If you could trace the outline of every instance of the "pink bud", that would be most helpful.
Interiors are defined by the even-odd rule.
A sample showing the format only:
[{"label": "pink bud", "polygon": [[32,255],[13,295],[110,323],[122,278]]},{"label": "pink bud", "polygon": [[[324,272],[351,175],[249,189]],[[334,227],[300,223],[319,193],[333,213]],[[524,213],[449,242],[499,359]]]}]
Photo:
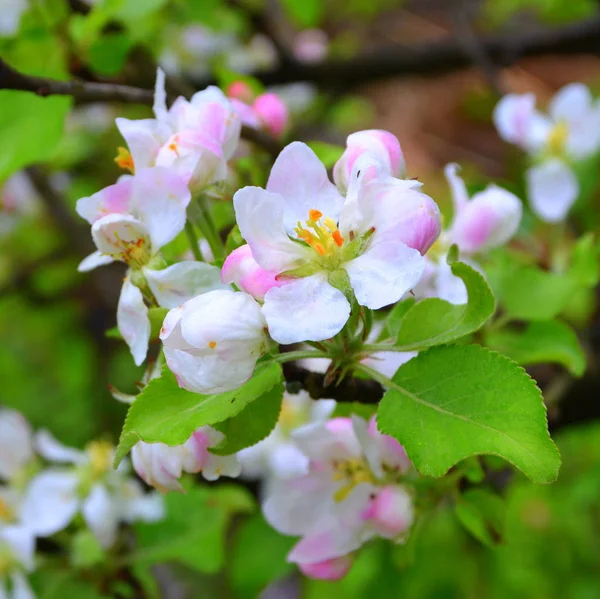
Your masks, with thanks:
[{"label": "pink bud", "polygon": [[388,175],[396,177],[403,176],[405,169],[405,163],[399,141],[392,133],[382,130],[367,130],[357,132],[348,136],[346,144],[347,149],[334,167],[334,179],[339,188],[343,191],[347,190],[350,177],[357,158],[366,152],[372,154],[384,165]]},{"label": "pink bud", "polygon": [[518,229],[522,214],[522,203],[514,194],[491,184],[487,189],[474,195],[455,218],[451,228],[452,242],[457,244],[462,252],[469,253],[483,251],[504,245],[514,236]]},{"label": "pink bud", "polygon": [[229,84],[226,91],[226,95],[230,98],[234,98],[241,101],[245,103],[251,103],[254,97],[254,94],[249,84],[244,81],[239,80],[233,82]]},{"label": "pink bud", "polygon": [[353,560],[351,556],[347,555],[330,559],[319,562],[298,564],[300,571],[309,578],[324,580],[338,580],[344,577],[350,569]]},{"label": "pink bud", "polygon": [[273,135],[277,137],[282,135],[286,127],[288,119],[288,112],[286,106],[279,96],[273,93],[266,93],[257,97],[252,106],[252,107],[262,122],[265,128]]},{"label": "pink bud", "polygon": [[408,530],[412,524],[414,517],[412,498],[402,486],[398,485],[389,485],[382,488],[372,500],[369,506],[362,515],[363,519],[369,520],[380,535],[385,538],[393,538],[397,537]]},{"label": "pink bud", "polygon": [[241,289],[260,301],[264,300],[265,294],[273,287],[277,287],[287,284],[286,278],[277,279],[277,273],[263,269],[254,259],[250,246],[246,244],[233,251],[226,259],[222,268],[222,281],[227,284],[235,283]]}]

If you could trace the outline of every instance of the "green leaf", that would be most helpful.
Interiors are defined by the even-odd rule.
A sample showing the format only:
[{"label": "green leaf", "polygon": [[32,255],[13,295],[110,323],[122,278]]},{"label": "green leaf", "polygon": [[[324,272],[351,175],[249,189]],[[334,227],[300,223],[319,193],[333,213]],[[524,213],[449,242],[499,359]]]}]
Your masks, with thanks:
[{"label": "green leaf", "polygon": [[106,559],[106,553],[92,532],[86,529],[77,532],[73,538],[71,550],[71,564],[77,568],[88,568],[96,564],[100,563]]},{"label": "green leaf", "polygon": [[467,490],[461,497],[455,506],[455,512],[459,520],[468,531],[483,544],[492,547],[496,546],[503,538],[506,508],[502,498],[487,489],[480,488]]},{"label": "green leaf", "polygon": [[506,355],[521,365],[527,365],[543,363],[557,363],[562,365],[570,371],[574,376],[580,376],[584,373],[586,366],[586,358],[575,332],[565,323],[554,320],[541,322],[531,322],[524,330],[508,329],[497,331],[491,331],[486,334],[486,343],[489,347]]},{"label": "green leaf", "polygon": [[225,438],[221,444],[209,450],[218,455],[228,455],[255,444],[267,437],[272,431],[277,423],[280,412],[284,389],[284,385],[281,381],[257,400],[247,405],[240,413],[235,416],[215,425],[216,428],[225,434]]},{"label": "green leaf", "polygon": [[461,278],[466,286],[468,295],[468,303],[463,305],[454,305],[448,302],[437,298],[425,299],[413,305],[398,322],[394,321],[392,326],[400,328],[395,345],[400,347],[406,351],[425,348],[451,342],[476,331],[491,317],[495,309],[495,303],[493,295],[484,277],[468,265],[457,261],[451,267],[453,274]]},{"label": "green leaf", "polygon": [[115,467],[139,440],[151,443],[160,442],[172,446],[184,443],[199,426],[216,424],[234,416],[240,412],[249,404],[269,391],[282,380],[282,369],[278,364],[259,365],[250,380],[239,388],[223,394],[201,395],[187,391],[179,387],[173,375],[165,365],[159,378],[151,380],[129,409],[115,457]]},{"label": "green leaf", "polygon": [[293,20],[295,24],[303,28],[316,27],[319,23],[325,10],[326,4],[321,0],[282,0],[283,7],[289,18]]},{"label": "green leaf", "polygon": [[260,596],[262,590],[271,582],[283,576],[292,570],[293,565],[286,561],[285,557],[297,540],[281,535],[266,522],[262,514],[258,513],[248,520],[237,532],[231,555],[230,571],[231,585],[240,599],[253,599]]},{"label": "green leaf", "polygon": [[342,155],[345,149],[344,147],[320,141],[309,141],[307,144],[315,153],[319,159],[325,166],[328,169],[332,168]]},{"label": "green leaf", "polygon": [[423,474],[438,477],[443,475],[458,462],[470,456],[482,454],[498,455],[514,465],[535,482],[545,483],[555,480],[560,464],[560,456],[548,433],[546,413],[540,390],[523,369],[506,357],[476,345],[435,348],[421,354],[400,367],[381,401],[378,412],[378,425],[381,431],[394,437],[403,445],[417,470]]},{"label": "green leaf", "polygon": [[130,50],[134,44],[134,40],[125,34],[121,33],[108,33],[95,40],[90,46],[88,50],[88,58],[89,64],[96,73],[105,76],[114,76],[120,73],[124,65]]},{"label": "green leaf", "polygon": [[[154,307],[149,309],[148,314],[151,326],[151,339],[158,339],[159,337],[161,327],[168,312],[168,309],[160,307]],[[108,337],[109,330],[105,333]]]},{"label": "green leaf", "polygon": [[368,404],[356,402],[337,402],[335,409],[331,417],[350,417],[353,413],[363,418],[368,421],[376,412],[377,404]]},{"label": "green leaf", "polygon": [[592,233],[588,234],[580,238],[574,246],[571,256],[571,263],[568,273],[571,278],[584,287],[594,287],[600,280],[600,244]]},{"label": "green leaf", "polygon": [[522,267],[514,270],[510,275],[505,277],[502,287],[502,303],[508,315],[516,319],[538,321],[551,320],[561,312],[569,302],[575,287],[574,281],[570,277],[541,270],[535,267]]},{"label": "green leaf", "polygon": [[232,515],[239,513],[248,513],[254,509],[254,502],[248,491],[239,486],[225,485],[217,487],[193,487],[184,494],[170,493],[165,496],[167,514],[165,519],[156,523],[138,523],[134,526],[137,540],[136,550],[129,558],[136,566],[147,565],[169,561],[176,561],[201,572],[211,573],[219,571],[224,565],[225,549],[225,538]]},{"label": "green leaf", "polygon": [[415,298],[410,297],[394,305],[389,314],[386,321],[386,326],[388,331],[391,336],[396,337],[398,335],[402,321],[408,311],[416,302]]}]

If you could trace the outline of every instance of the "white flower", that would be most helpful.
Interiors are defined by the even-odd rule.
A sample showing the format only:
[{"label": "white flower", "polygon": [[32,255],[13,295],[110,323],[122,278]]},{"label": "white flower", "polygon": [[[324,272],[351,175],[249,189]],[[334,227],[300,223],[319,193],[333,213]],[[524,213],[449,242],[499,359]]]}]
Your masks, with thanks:
[{"label": "white flower", "polygon": [[123,167],[137,170],[147,167],[167,167],[179,175],[194,188],[201,188],[227,177],[227,162],[233,154],[237,146],[241,129],[241,122],[226,96],[216,87],[212,86],[193,95],[190,102],[180,96],[167,111],[164,85],[164,73],[158,68],[156,84],[154,106],[155,119],[133,120],[118,118],[115,123],[128,144],[130,155],[122,150],[117,162]]},{"label": "white flower", "polygon": [[31,461],[34,457],[34,453],[32,437],[33,433],[30,425],[23,415],[18,411],[6,408],[0,408],[0,478],[9,481],[18,476],[21,472]]},{"label": "white flower", "polygon": [[547,115],[535,110],[535,94],[509,94],[499,102],[494,111],[494,121],[500,135],[503,139],[524,149],[534,159],[534,164],[529,170],[526,177],[531,208],[539,218],[548,222],[558,222],[564,219],[579,194],[579,183],[572,169],[572,163],[588,158],[600,150],[600,101],[594,100],[588,88],[579,82],[563,87],[551,100]]},{"label": "white flower", "polygon": [[179,481],[183,472],[194,473],[201,472],[205,480],[215,480],[222,476],[237,477],[240,473],[241,467],[235,455],[220,456],[210,452],[208,448],[217,446],[224,438],[224,434],[209,426],[204,426],[195,431],[184,444],[176,446],[168,446],[162,443],[151,443],[139,442],[132,448],[132,460],[133,466],[138,475],[148,484],[164,492],[168,490],[184,490]]},{"label": "white flower", "polygon": [[[29,530],[21,526],[4,526],[0,525],[0,599],[36,599],[23,573],[34,569],[35,538]],[[10,580],[12,590],[8,590],[6,583]]]},{"label": "white flower", "polygon": [[309,474],[285,480],[273,479],[263,509],[266,518],[273,527],[284,534],[303,536],[288,555],[288,560],[297,563],[307,575],[319,572],[318,564],[328,564],[330,560],[350,555],[375,535],[399,541],[406,535],[413,521],[413,510],[409,492],[401,483],[403,475],[410,466],[404,450],[395,440],[379,433],[373,420],[370,425],[358,416],[351,418],[336,418],[320,424],[311,424],[296,430],[293,434],[299,447],[310,460]]},{"label": "white flower", "polygon": [[459,249],[460,260],[468,264],[481,273],[481,268],[473,256],[506,244],[516,233],[519,227],[522,215],[522,205],[520,200],[513,194],[502,188],[492,184],[469,199],[465,183],[458,174],[458,165],[453,163],[446,166],[445,174],[451,189],[453,204],[453,219],[449,228],[443,232],[432,252],[436,257],[428,256],[428,264],[420,282],[415,288],[415,295],[423,297],[437,297],[454,304],[463,304],[468,302],[466,287],[461,279],[453,275],[451,268],[447,263],[447,252],[451,245],[456,244]]},{"label": "white flower", "polygon": [[287,344],[308,340],[317,341],[332,337],[342,329],[350,313],[350,305],[345,294],[353,292],[359,304],[375,309],[394,303],[419,280],[425,265],[422,255],[438,236],[440,225],[439,209],[431,199],[414,188],[420,184],[386,177],[363,181],[365,172],[371,164],[366,155],[356,162],[352,187],[345,200],[329,180],[324,166],[308,146],[296,141],[285,148],[275,162],[265,190],[255,187],[247,187],[238,191],[234,197],[237,222],[243,237],[249,244],[253,258],[261,268],[288,278],[287,284],[269,289],[265,295],[263,311],[273,340]]},{"label": "white flower", "polygon": [[292,432],[301,426],[316,422],[323,422],[330,417],[335,408],[336,402],[330,399],[312,400],[307,391],[301,391],[297,394],[284,393],[281,410],[277,425],[270,435],[262,441],[239,452],[238,457],[242,465],[243,475],[251,478],[268,477],[289,478],[308,473],[309,460],[296,445]]},{"label": "white flower", "polygon": [[119,522],[137,520],[155,521],[163,517],[161,498],[155,494],[143,494],[126,475],[126,466],[116,471],[111,468],[115,449],[107,442],[93,442],[83,451],[63,446],[46,431],[40,431],[36,437],[38,453],[50,461],[71,466],[62,468],[52,467],[43,471],[32,480],[27,489],[21,511],[21,522],[37,536],[49,536],[67,527],[78,512],[82,514],[84,521],[103,547],[109,547],[115,543]]}]

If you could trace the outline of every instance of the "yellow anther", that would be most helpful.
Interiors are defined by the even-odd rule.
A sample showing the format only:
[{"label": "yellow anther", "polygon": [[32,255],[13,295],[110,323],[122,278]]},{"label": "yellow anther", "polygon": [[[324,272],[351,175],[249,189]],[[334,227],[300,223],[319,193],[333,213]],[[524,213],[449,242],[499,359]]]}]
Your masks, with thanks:
[{"label": "yellow anther", "polygon": [[208,343],[208,347],[211,349],[213,349],[217,346],[217,342],[215,341],[211,341]]},{"label": "yellow anther", "polygon": [[547,142],[548,148],[551,154],[556,155],[561,155],[564,151],[564,147],[568,137],[569,131],[568,123],[561,121],[555,125],[549,134]]},{"label": "yellow anther", "polygon": [[113,456],[113,445],[106,441],[91,441],[86,448],[89,458],[93,477],[99,477],[106,473],[111,467]]},{"label": "yellow anther", "polygon": [[315,209],[311,209],[310,211],[309,209],[309,218],[310,220],[315,222],[319,220],[323,215],[320,211]]},{"label": "yellow anther", "polygon": [[13,521],[15,515],[13,511],[5,500],[0,497],[0,521],[5,523]]},{"label": "yellow anther", "polygon": [[[333,254],[337,248],[342,247],[344,240],[337,227],[337,223],[330,217],[323,217],[323,213],[318,210],[312,208],[309,212],[309,218],[303,225],[300,221],[295,230],[299,238],[306,243],[312,248],[321,256],[329,256]],[[322,225],[320,221],[322,218]]]},{"label": "yellow anther", "polygon": [[128,170],[133,174],[134,172],[134,164],[133,159],[130,153],[127,149],[123,147],[118,147],[118,153],[114,160],[117,165],[121,168]]}]

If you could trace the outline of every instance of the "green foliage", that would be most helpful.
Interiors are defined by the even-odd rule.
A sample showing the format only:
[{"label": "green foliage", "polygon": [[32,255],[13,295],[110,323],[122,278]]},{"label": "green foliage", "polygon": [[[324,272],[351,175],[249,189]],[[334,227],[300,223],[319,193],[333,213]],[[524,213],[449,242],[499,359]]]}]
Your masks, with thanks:
[{"label": "green foliage", "polygon": [[328,170],[332,168],[342,155],[345,149],[344,147],[320,141],[309,141],[307,144],[315,153]]},{"label": "green foliage", "polygon": [[137,441],[154,442],[161,442],[172,446],[184,443],[198,427],[222,422],[240,413],[247,405],[263,396],[281,382],[281,367],[275,364],[259,365],[251,380],[238,389],[223,394],[201,395],[187,391],[179,387],[173,374],[165,366],[160,377],[151,381],[137,398],[129,409],[117,451],[115,460],[117,465]]},{"label": "green foliage", "polygon": [[433,348],[401,366],[393,378],[393,382],[381,401],[378,412],[378,425],[381,431],[395,437],[404,447],[418,471],[425,475],[441,476],[462,459],[476,454],[494,454],[502,457],[521,470],[535,482],[551,482],[556,478],[561,459],[548,433],[545,409],[540,392],[535,383],[524,371],[508,358],[477,346]]},{"label": "green foliage", "polygon": [[186,493],[171,493],[165,496],[167,514],[165,519],[156,523],[139,523],[135,524],[136,550],[130,557],[133,564],[146,566],[167,561],[176,561],[198,571],[210,573],[219,571],[224,565],[225,539],[232,517],[237,514],[251,512],[254,508],[254,502],[248,492],[238,485],[220,485],[216,487],[195,487],[188,489]]},{"label": "green foliage", "polygon": [[404,308],[399,308],[391,313],[387,329],[398,330],[398,336],[395,345],[406,351],[425,348],[451,342],[476,331],[488,320],[495,310],[494,298],[484,278],[477,271],[463,263],[457,262],[451,265],[453,274],[460,277],[466,285],[469,301],[464,305],[454,305],[437,298],[425,299],[409,307],[403,315]]},{"label": "green foliage", "polygon": [[594,0],[487,0],[484,6],[485,16],[496,24],[503,23],[521,11],[525,10],[534,12],[543,19],[549,22],[558,23],[575,20],[584,19],[593,15],[596,10],[596,4]]},{"label": "green foliage", "polygon": [[262,395],[259,401],[254,401],[246,406],[240,413],[235,416],[215,425],[216,428],[225,434],[225,438],[221,444],[211,449],[211,452],[221,455],[228,455],[255,444],[267,437],[272,431],[277,423],[280,412],[284,389],[284,385],[281,381]]},{"label": "green foliage", "polygon": [[229,569],[229,575],[232,587],[239,599],[254,599],[272,581],[276,580],[290,572],[295,567],[286,561],[286,556],[296,541],[294,538],[283,536],[276,532],[265,520],[262,514],[258,513],[250,518],[239,528],[235,534]]},{"label": "green foliage", "polygon": [[84,529],[77,532],[73,538],[71,550],[71,564],[76,568],[88,568],[100,563],[106,559],[106,553],[94,535],[90,530]]},{"label": "green foliage", "polygon": [[581,376],[585,370],[586,364],[586,358],[573,329],[566,324],[555,320],[529,323],[524,330],[509,328],[496,331],[492,330],[486,333],[485,340],[489,347],[506,355],[521,365],[528,365],[553,362],[563,365],[575,376]]},{"label": "green foliage", "polygon": [[501,497],[484,488],[469,489],[461,495],[455,507],[455,512],[459,520],[472,535],[485,545],[493,547],[502,541],[505,523],[505,505]]},{"label": "green foliage", "polygon": [[293,20],[297,26],[304,28],[314,27],[318,25],[325,11],[326,5],[322,0],[282,0],[282,4],[285,11],[289,18]]},{"label": "green foliage", "polygon": [[88,56],[89,63],[93,70],[97,73],[104,76],[113,76],[118,74],[123,68],[129,52],[134,44],[134,40],[122,33],[107,33],[96,39],[89,47]]}]

